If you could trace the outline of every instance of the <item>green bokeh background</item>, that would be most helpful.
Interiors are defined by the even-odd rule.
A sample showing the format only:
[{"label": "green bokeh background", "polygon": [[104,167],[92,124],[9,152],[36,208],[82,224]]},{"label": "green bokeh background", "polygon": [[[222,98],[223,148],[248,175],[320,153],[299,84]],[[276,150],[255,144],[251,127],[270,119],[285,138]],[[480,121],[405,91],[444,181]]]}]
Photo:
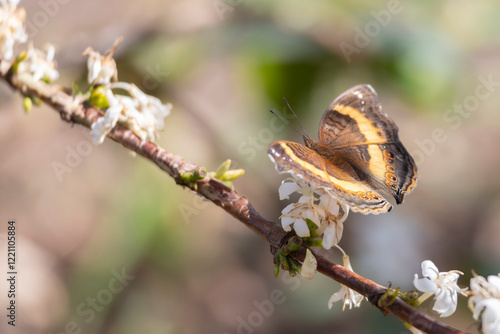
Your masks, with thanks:
[{"label": "green bokeh background", "polygon": [[[88,45],[104,54],[118,36],[125,37],[116,54],[120,81],[133,82],[146,92],[174,105],[158,143],[168,151],[213,170],[227,158],[247,173],[234,183],[238,192],[248,198],[263,215],[276,221],[288,201],[279,202],[277,191],[283,176],[277,174],[266,155],[267,144],[275,139],[302,140],[291,128],[275,121],[268,110],[286,111],[285,96],[311,136],[315,138],[321,113],[338,94],[359,83],[369,83],[377,90],[385,112],[399,125],[401,139],[418,164],[420,177],[414,193],[390,213],[378,216],[349,214],[341,245],[348,253],[355,271],[382,284],[409,290],[423,260],[432,259],[441,270],[463,270],[460,286],[467,286],[473,269],[482,276],[500,272],[500,149],[500,90],[498,85],[469,112],[451,122],[446,115],[459,115],[449,110],[473,100],[481,80],[500,82],[500,4],[495,1],[242,1],[194,0],[164,1],[59,1],[21,2],[26,9],[30,35],[37,48],[48,42],[56,44],[60,83],[70,87],[74,81],[85,86],[86,64],[81,54]],[[59,333],[79,329],[87,333],[410,333],[393,316],[384,316],[365,301],[360,308],[343,312],[340,302],[327,310],[328,297],[339,289],[340,285],[319,275],[313,281],[273,277],[272,257],[266,243],[220,209],[181,188],[156,167],[111,141],[95,146],[59,183],[51,164],[65,162],[68,152],[88,143],[88,130],[62,122],[54,111],[42,105],[27,115],[22,111],[22,99],[4,84],[0,85],[0,211],[2,222],[16,218],[19,234],[19,326],[11,333]],[[476,323],[466,305],[466,298],[459,297],[458,312],[442,321],[464,330],[476,332]],[[114,270],[135,276],[123,290],[107,297]],[[269,299],[275,289],[282,291],[284,300],[266,315],[257,315],[257,304]],[[92,297],[105,302],[92,320],[77,311],[82,302],[87,310]],[[324,254],[339,263],[340,252],[332,250]],[[246,329],[239,328],[242,320],[256,325]],[[0,332],[12,331],[1,321]],[[421,306],[431,314],[432,302]],[[347,54],[346,48],[356,48],[356,52]]]}]

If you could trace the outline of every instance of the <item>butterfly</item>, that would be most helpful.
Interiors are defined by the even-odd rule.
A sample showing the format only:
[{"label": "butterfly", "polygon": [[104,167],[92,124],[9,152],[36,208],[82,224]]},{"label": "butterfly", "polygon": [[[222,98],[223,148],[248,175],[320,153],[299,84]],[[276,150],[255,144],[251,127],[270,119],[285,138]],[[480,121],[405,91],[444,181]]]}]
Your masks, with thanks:
[{"label": "butterfly", "polygon": [[344,92],[331,103],[322,116],[319,126],[319,141],[314,141],[307,136],[303,137],[305,145],[289,141],[280,140],[272,142],[268,147],[268,154],[279,173],[290,173],[318,186],[326,189],[340,201],[350,206],[351,210],[366,214],[371,213],[375,214],[390,211],[393,207],[382,194],[391,195],[399,205],[414,188],[418,177],[416,164],[399,139],[397,126],[382,110],[377,94],[371,86],[365,84],[356,86]]}]

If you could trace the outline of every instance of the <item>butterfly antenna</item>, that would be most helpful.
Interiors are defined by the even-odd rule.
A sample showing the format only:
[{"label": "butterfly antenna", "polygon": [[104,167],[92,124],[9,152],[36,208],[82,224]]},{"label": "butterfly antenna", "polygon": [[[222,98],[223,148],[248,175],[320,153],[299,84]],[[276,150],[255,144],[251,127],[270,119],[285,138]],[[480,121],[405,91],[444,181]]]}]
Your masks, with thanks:
[{"label": "butterfly antenna", "polygon": [[[270,108],[269,112],[276,116],[284,122],[284,123],[288,123],[288,120],[287,120],[283,117],[272,110]],[[306,135],[305,135],[301,132],[291,125],[289,126],[300,135],[303,136],[307,136],[305,137],[309,138],[306,133]]]},{"label": "butterfly antenna", "polygon": [[[310,139],[309,134],[308,136],[307,132],[300,121],[296,114],[293,110],[285,97],[283,98],[288,107],[295,117],[303,132],[302,136],[307,138]],[[300,133],[300,132],[296,130],[296,131]]]}]

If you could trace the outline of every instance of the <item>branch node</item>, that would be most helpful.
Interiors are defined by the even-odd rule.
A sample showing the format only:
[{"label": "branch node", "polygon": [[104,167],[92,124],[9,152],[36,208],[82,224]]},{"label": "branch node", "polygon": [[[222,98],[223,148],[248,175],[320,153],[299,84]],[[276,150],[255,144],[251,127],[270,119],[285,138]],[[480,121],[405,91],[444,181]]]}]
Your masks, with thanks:
[{"label": "branch node", "polygon": [[399,288],[394,289],[390,287],[388,287],[385,293],[384,293],[380,296],[380,294],[376,294],[375,296],[379,296],[378,300],[376,305],[380,308],[385,309],[394,303],[399,294]]}]

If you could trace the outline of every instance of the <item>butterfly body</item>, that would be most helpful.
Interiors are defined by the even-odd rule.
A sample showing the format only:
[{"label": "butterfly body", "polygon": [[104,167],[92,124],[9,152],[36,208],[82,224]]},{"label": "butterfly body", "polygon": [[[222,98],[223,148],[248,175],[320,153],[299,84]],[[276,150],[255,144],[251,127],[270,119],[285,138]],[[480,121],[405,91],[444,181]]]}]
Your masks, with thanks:
[{"label": "butterfly body", "polygon": [[320,122],[318,142],[304,136],[305,145],[287,141],[275,141],[268,146],[268,154],[275,164],[278,172],[294,174],[316,185],[330,190],[340,201],[349,205],[352,210],[364,213],[379,213],[391,210],[392,206],[380,193],[387,193],[394,197],[397,204],[402,203],[406,194],[410,193],[416,185],[417,169],[414,161],[399,139],[397,125],[382,112],[377,95],[370,85],[358,85],[340,95],[326,110]]}]

